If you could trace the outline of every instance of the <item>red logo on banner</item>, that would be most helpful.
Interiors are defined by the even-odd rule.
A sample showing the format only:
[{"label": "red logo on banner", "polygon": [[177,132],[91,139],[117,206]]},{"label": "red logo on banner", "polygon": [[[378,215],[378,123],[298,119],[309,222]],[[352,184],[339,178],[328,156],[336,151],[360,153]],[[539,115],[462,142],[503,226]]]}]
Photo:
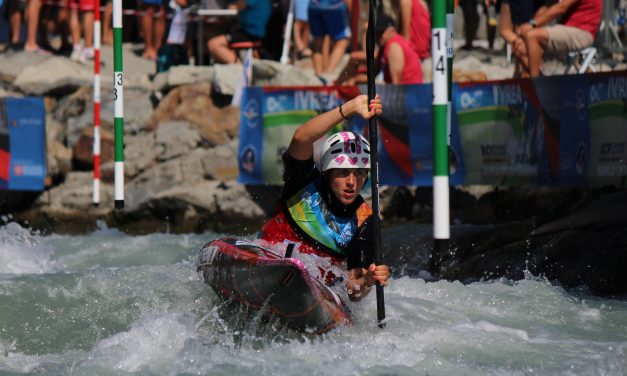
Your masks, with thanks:
[{"label": "red logo on banner", "polygon": [[7,181],[9,180],[10,159],[10,155],[7,151],[0,149],[0,179]]}]

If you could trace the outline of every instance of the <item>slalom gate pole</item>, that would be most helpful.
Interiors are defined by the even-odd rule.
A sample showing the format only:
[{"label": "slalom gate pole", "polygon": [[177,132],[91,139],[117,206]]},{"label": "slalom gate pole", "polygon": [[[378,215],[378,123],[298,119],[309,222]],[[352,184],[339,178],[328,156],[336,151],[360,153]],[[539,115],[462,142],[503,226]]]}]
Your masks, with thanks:
[{"label": "slalom gate pole", "polygon": [[455,0],[446,0],[446,16],[447,38],[446,42],[447,60],[447,96],[448,100],[447,105],[447,146],[450,147],[451,141],[452,104],[452,79],[453,71],[454,49],[453,43],[454,35],[454,22]]},{"label": "slalom gate pole", "polygon": [[437,254],[443,254],[448,251],[450,235],[449,202],[449,172],[448,149],[447,143],[448,137],[447,123],[448,87],[447,62],[445,61],[447,40],[446,13],[446,6],[447,0],[434,0],[432,16],[432,64],[433,100],[432,105],[433,111],[433,132],[434,136],[433,143],[434,156],[433,185],[433,226],[434,248],[432,257]]},{"label": "slalom gate pole", "polygon": [[95,207],[99,206],[100,200],[100,156],[101,152],[100,131],[100,123],[101,117],[100,112],[101,108],[100,91],[100,59],[101,35],[100,0],[95,0],[94,15],[94,32],[93,37],[94,57],[93,101],[93,120],[94,124],[93,141],[93,189],[92,202]]},{"label": "slalom gate pole", "polygon": [[114,187],[115,208],[120,209],[124,208],[124,161],[123,138],[124,132],[123,109],[123,83],[122,34],[122,0],[113,0],[113,19],[114,49],[113,53],[114,59],[114,137],[115,144],[114,169]]},{"label": "slalom gate pole", "polygon": [[[376,265],[382,264],[381,247],[381,227],[380,222],[378,156],[377,151],[378,141],[376,116],[369,118],[369,133],[371,168],[371,187],[373,218],[372,224],[373,228],[374,261]],[[375,82],[374,65],[375,29],[375,16],[376,0],[369,0],[369,11],[366,46],[367,66],[367,79],[368,97],[369,101],[375,98],[376,94]],[[378,324],[380,328],[386,327],[384,322],[385,316],[384,293],[383,286],[377,281],[376,286],[377,314]]]},{"label": "slalom gate pole", "polygon": [[289,8],[286,21],[284,35],[284,41],[282,50],[282,54],[280,58],[280,64],[287,64],[289,61],[289,53],[291,41],[291,36],[293,31],[294,15],[295,4],[295,0],[290,0],[289,4]]}]

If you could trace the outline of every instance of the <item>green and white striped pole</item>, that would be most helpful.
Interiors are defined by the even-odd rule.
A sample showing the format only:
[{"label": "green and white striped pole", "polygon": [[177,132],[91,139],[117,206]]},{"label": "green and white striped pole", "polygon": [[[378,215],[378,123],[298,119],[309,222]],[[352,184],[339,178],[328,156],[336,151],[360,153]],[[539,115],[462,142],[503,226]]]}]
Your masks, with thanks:
[{"label": "green and white striped pole", "polygon": [[114,171],[114,187],[115,208],[120,209],[124,208],[124,161],[123,138],[124,132],[123,109],[123,70],[122,47],[122,0],[113,0],[113,19],[114,49],[113,53],[114,61],[114,138],[115,142]]},{"label": "green and white striped pole", "polygon": [[450,235],[449,204],[449,174],[447,120],[448,92],[448,70],[446,58],[447,54],[446,47],[448,38],[446,23],[446,6],[447,0],[434,0],[432,18],[432,45],[433,121],[434,138],[433,140],[434,158],[433,196],[434,200],[433,212],[434,240],[434,255],[444,254],[448,249]]},{"label": "green and white striped pole", "polygon": [[454,49],[453,45],[454,33],[454,22],[455,0],[447,0],[446,9],[446,15],[447,37],[446,43],[447,57],[447,76],[448,80],[447,85],[448,92],[447,93],[448,98],[447,109],[447,144],[450,148],[451,140],[452,103],[452,81],[453,69]]}]

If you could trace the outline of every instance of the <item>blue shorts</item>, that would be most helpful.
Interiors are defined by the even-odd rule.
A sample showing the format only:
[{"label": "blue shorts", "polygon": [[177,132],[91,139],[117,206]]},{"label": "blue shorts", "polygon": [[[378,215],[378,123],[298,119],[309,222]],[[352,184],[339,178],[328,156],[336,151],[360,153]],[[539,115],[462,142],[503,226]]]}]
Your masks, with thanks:
[{"label": "blue shorts", "polygon": [[308,20],[308,11],[310,0],[295,0],[294,6],[295,6],[294,16],[296,21],[302,21],[307,22]]},{"label": "blue shorts", "polygon": [[309,19],[310,31],[313,37],[321,37],[328,35],[334,40],[350,38],[351,34],[348,19],[348,11],[346,5],[341,7],[328,9],[318,9],[310,7],[309,10]]}]

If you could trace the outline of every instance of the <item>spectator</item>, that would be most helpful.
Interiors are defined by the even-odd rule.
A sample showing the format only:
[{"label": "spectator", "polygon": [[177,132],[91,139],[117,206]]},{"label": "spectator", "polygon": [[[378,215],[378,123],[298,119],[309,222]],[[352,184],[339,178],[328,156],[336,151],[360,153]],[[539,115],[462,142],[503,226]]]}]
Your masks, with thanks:
[{"label": "spectator", "polygon": [[400,33],[405,39],[409,40],[419,58],[422,60],[430,56],[430,50],[431,28],[430,15],[428,7],[424,0],[400,0],[400,8],[399,27]]},{"label": "spectator", "polygon": [[105,8],[102,21],[102,43],[106,45],[112,45],[113,43],[112,15],[112,0],[103,0],[104,4],[102,4]]},{"label": "spectator", "polygon": [[309,47],[309,31],[308,14],[309,0],[295,0],[294,9],[295,22],[293,28],[294,45],[296,49],[296,57],[299,61],[304,58],[308,58],[312,56],[312,51]]},{"label": "spectator", "polygon": [[[463,11],[465,44],[461,49],[468,50],[473,49],[473,44],[479,25],[478,0],[460,0],[459,4]],[[482,3],[484,11],[486,15],[486,22],[488,45],[489,49],[493,48],[496,32],[496,22],[494,22],[495,18],[491,13],[496,12],[495,8],[498,8],[499,1],[495,0],[483,0]]]},{"label": "spectator", "polygon": [[221,63],[238,63],[240,60],[236,52],[228,45],[231,43],[254,41],[260,41],[264,38],[267,24],[272,11],[270,0],[238,0],[229,5],[228,8],[238,10],[238,22],[235,26],[231,28],[227,34],[219,35],[212,38],[208,41],[208,48],[214,62]]},{"label": "spectator", "polygon": [[[324,81],[327,80],[320,75],[326,76],[332,73],[345,52],[348,46],[351,33],[349,25],[348,12],[348,6],[345,0],[311,0],[309,7],[309,24],[311,33],[313,37],[313,56],[312,61],[315,73]],[[333,40],[333,45],[327,62],[323,57],[323,47],[325,35]]]},{"label": "spectator", "polygon": [[24,51],[29,52],[34,52],[42,54],[50,54],[49,52],[39,46],[37,38],[39,31],[39,19],[40,13],[42,6],[41,0],[29,0],[29,1],[26,13],[26,20],[27,30],[26,41],[24,47]]},{"label": "spectator", "polygon": [[398,84],[415,84],[423,82],[422,69],[421,63],[411,43],[396,31],[393,25],[393,21],[389,17],[382,15],[377,19],[376,30],[376,38],[380,47],[380,62],[384,77],[385,83]]},{"label": "spectator", "polygon": [[[544,51],[563,52],[580,50],[593,44],[601,21],[602,9],[602,0],[562,0],[548,8],[540,14],[536,14],[530,21],[519,26],[518,33],[525,42],[528,56],[529,72],[531,77],[539,76]],[[549,26],[550,22],[560,19],[558,24]]]},{"label": "spectator", "polygon": [[[70,59],[86,63],[94,58],[93,37],[94,14],[95,4],[95,0],[70,0],[70,29],[73,48]],[[81,45],[81,25],[84,39],[84,45]],[[82,16],[82,25],[81,22],[80,16]]]},{"label": "spectator", "polygon": [[9,0],[7,4],[8,9],[11,37],[10,41],[9,48],[13,50],[18,50],[20,46],[21,42],[21,30],[24,10],[27,8],[27,0]]},{"label": "spectator", "polygon": [[180,65],[185,65],[189,64],[189,57],[191,54],[191,48],[186,37],[187,33],[187,21],[190,9],[189,6],[190,1],[186,0],[174,0],[168,5],[175,10],[169,28],[166,43],[158,49],[157,66],[157,72],[167,71],[171,66]]},{"label": "spectator", "polygon": [[503,0],[500,11],[499,26],[499,32],[504,41],[509,44],[513,55],[515,58],[515,67],[514,78],[525,77],[529,77],[528,57],[525,44],[522,38],[517,33],[519,26],[533,18],[535,14],[540,14],[546,10],[545,0]]},{"label": "spectator", "polygon": [[162,43],[165,31],[165,8],[163,4],[163,0],[142,0],[141,4],[142,4],[141,8],[143,12],[142,21],[142,29],[145,46],[143,57],[150,60],[156,60],[157,56],[157,51]]}]

